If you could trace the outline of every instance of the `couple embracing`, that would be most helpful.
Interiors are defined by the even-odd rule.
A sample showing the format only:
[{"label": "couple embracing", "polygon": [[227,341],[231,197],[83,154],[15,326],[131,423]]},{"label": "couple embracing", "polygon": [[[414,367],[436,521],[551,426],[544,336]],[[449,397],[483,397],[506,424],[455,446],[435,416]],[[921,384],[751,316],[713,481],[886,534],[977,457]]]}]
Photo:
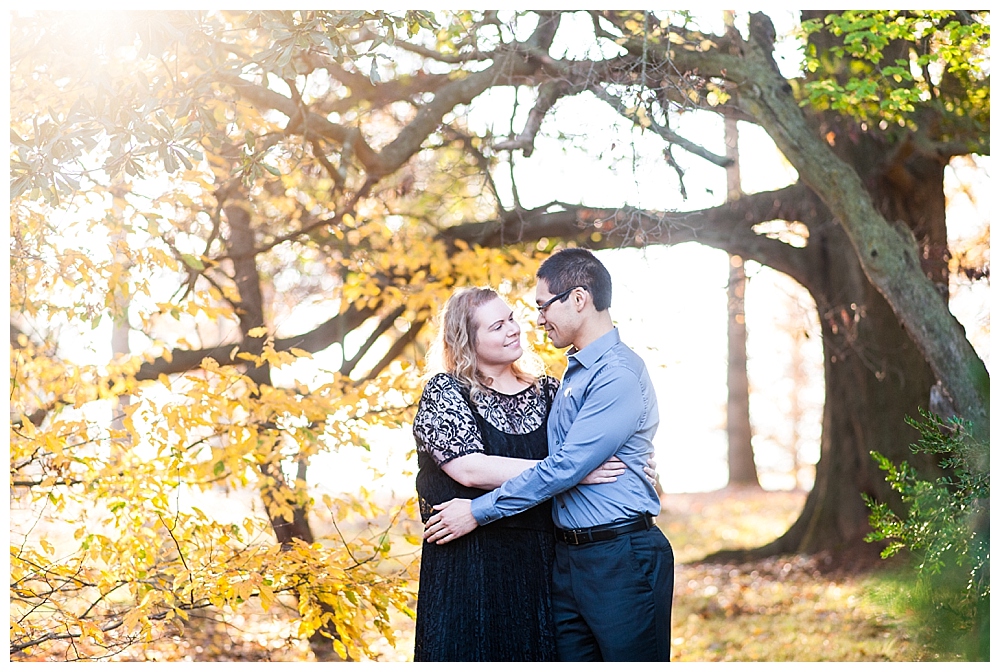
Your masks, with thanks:
[{"label": "couple embracing", "polygon": [[644,361],[622,342],[610,316],[611,277],[604,265],[588,250],[569,247],[550,256],[537,272],[538,321],[557,348],[569,348],[563,380],[531,375],[518,365],[523,354],[519,327],[509,306],[490,288],[467,288],[454,293],[443,309],[440,340],[443,370],[426,383],[414,423],[418,454],[417,490],[425,528],[416,621],[414,661],[669,661],[674,562],[671,546],[654,522],[661,503],[650,478],[654,435],[659,421],[656,397]]}]

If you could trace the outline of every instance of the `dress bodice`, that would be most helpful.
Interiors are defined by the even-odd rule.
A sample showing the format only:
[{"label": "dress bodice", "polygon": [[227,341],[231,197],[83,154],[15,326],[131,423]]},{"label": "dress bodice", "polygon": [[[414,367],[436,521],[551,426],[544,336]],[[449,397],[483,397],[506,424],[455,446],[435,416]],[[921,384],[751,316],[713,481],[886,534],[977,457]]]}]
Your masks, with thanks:
[{"label": "dress bodice", "polygon": [[[488,491],[465,486],[450,478],[440,467],[448,461],[475,452],[498,456],[540,460],[547,456],[546,419],[558,382],[550,377],[541,378],[537,387],[531,386],[513,395],[488,390],[476,400],[452,376],[437,374],[425,388],[414,424],[414,431],[418,452],[418,472],[416,482],[422,519],[426,521],[432,514],[432,505],[456,498],[474,499]],[[551,504],[547,501],[525,512],[496,522],[504,526],[548,529],[551,525]]]}]

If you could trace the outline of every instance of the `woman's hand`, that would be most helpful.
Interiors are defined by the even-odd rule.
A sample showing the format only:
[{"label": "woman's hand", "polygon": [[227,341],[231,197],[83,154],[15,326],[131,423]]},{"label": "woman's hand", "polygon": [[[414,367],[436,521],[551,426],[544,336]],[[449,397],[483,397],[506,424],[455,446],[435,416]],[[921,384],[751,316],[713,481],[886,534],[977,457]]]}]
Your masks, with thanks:
[{"label": "woman's hand", "polygon": [[580,485],[588,485],[606,483],[610,483],[616,481],[618,476],[622,475],[625,471],[625,465],[618,457],[613,457],[591,472],[580,481]]},{"label": "woman's hand", "polygon": [[650,455],[646,465],[643,469],[647,478],[656,489],[658,479],[657,473],[655,469],[656,465],[655,459]]}]

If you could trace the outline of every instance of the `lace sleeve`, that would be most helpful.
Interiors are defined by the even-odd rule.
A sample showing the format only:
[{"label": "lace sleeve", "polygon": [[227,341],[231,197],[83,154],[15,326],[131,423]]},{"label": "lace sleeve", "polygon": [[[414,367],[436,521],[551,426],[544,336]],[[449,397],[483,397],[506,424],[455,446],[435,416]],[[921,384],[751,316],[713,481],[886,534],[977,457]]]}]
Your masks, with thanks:
[{"label": "lace sleeve", "polygon": [[438,374],[429,380],[423,391],[413,425],[413,431],[418,450],[429,454],[438,465],[442,465],[458,457],[471,453],[484,452],[481,434],[470,409],[461,395],[458,383],[451,377],[445,374]]},{"label": "lace sleeve", "polygon": [[548,401],[550,406],[551,406],[556,397],[556,394],[559,390],[559,379],[551,376],[542,376],[542,389],[545,394],[545,400]]},{"label": "lace sleeve", "polygon": [[546,375],[542,377],[542,389],[544,398],[550,408],[560,385],[559,379]]}]

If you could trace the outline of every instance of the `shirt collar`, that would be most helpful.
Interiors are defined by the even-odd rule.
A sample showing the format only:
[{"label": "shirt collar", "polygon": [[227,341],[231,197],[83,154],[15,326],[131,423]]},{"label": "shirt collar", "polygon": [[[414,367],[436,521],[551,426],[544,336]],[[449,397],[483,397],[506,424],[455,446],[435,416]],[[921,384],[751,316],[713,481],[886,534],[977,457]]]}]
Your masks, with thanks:
[{"label": "shirt collar", "polygon": [[621,342],[617,326],[585,347],[581,350],[571,349],[567,356],[573,358],[583,366],[588,369],[605,354],[610,349]]}]

